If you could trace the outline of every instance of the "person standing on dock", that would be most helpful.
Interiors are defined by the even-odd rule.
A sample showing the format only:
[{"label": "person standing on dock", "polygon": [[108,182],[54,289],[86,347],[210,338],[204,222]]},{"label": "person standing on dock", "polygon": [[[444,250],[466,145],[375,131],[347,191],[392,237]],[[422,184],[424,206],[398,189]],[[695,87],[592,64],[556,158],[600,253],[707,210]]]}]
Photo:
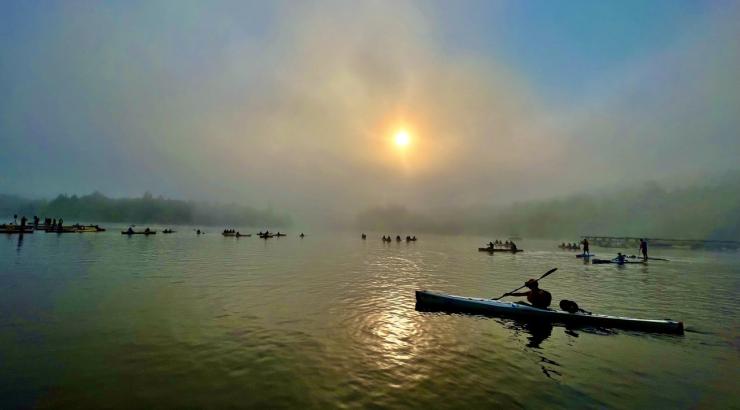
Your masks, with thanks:
[{"label": "person standing on dock", "polygon": [[645,240],[641,238],[640,241],[640,249],[639,249],[643,256],[643,260],[646,261],[648,260],[648,255],[647,244],[646,240]]},{"label": "person standing on dock", "polygon": [[589,244],[587,238],[584,238],[582,242],[583,248],[583,254],[586,255],[590,255]]}]

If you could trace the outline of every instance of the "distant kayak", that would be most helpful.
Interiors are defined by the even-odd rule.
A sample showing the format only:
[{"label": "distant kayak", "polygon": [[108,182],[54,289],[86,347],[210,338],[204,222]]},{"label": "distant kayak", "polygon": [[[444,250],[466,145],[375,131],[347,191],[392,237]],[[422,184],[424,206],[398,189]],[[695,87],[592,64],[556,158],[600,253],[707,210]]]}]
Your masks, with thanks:
[{"label": "distant kayak", "polygon": [[478,248],[479,253],[480,252],[499,253],[515,253],[522,252],[525,250],[521,249],[516,249],[516,250],[501,248],[490,248],[486,247],[484,248]]},{"label": "distant kayak", "polygon": [[416,310],[426,310],[476,314],[517,319],[544,321],[572,326],[617,328],[650,332],[679,334],[683,334],[684,327],[682,322],[670,320],[653,320],[583,313],[585,312],[569,313],[561,310],[541,309],[527,305],[496,300],[449,295],[443,293],[423,290],[416,290]]},{"label": "distant kayak", "polygon": [[124,235],[153,235],[157,233],[157,231],[135,231],[131,232],[127,231],[121,231],[121,234]]},{"label": "distant kayak", "polygon": [[598,259],[592,259],[591,262],[593,264],[616,264],[620,265],[629,264],[645,264],[645,262],[643,261],[629,261],[619,262],[614,260]]}]

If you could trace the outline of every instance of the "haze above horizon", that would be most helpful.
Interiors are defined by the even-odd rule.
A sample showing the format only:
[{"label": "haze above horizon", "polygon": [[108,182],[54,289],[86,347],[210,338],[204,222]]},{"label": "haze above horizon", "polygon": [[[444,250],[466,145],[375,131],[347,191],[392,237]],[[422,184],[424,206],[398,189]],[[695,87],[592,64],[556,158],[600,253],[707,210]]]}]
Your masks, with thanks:
[{"label": "haze above horizon", "polygon": [[305,217],[352,213],[371,206],[400,204],[423,207],[470,206],[549,197],[649,180],[694,179],[738,170],[740,115],[740,41],[740,3],[679,1],[535,2],[494,1],[318,2],[167,1],[87,3],[89,2],[5,2],[0,13],[0,163],[0,192],[35,196],[100,191],[113,196],[140,195],[144,190],[177,198],[244,202],[261,208],[270,204]]}]

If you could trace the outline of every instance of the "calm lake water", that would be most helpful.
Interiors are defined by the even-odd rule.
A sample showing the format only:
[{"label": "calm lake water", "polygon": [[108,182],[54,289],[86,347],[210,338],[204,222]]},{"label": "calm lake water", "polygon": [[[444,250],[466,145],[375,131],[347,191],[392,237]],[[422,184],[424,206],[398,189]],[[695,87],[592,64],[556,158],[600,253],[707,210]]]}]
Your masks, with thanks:
[{"label": "calm lake water", "polygon": [[[556,247],[555,241],[520,241],[521,255],[477,253],[487,238],[420,235],[418,243],[382,244],[377,234],[362,242],[358,234],[292,236],[278,239],[224,238],[217,231],[197,237],[191,229],[181,228],[177,234],[125,237],[114,229],[98,234],[45,234],[0,237],[0,407],[169,408],[263,407],[268,408],[492,408],[496,407],[661,408],[737,408],[740,398],[740,326],[737,296],[740,286],[740,255],[734,254],[652,249],[652,254],[672,260],[641,266],[588,265]],[[541,283],[555,299],[571,298],[590,311],[636,317],[683,319],[689,331],[682,336],[556,327],[534,327],[510,320],[415,311],[414,289],[429,289],[470,296],[495,297],[554,267],[560,269]],[[598,257],[612,257],[617,250],[594,249]]]}]

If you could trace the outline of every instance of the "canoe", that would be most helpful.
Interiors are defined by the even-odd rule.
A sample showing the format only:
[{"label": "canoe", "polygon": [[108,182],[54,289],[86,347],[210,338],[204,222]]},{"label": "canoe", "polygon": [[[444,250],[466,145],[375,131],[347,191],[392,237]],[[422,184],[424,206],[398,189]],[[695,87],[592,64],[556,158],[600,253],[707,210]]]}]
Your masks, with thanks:
[{"label": "canoe", "polygon": [[235,236],[236,236],[236,233],[234,232],[222,232],[222,235],[226,237]]},{"label": "canoe", "polygon": [[147,232],[143,231],[133,231],[135,232],[122,231],[121,234],[124,235],[152,235],[157,233],[157,231],[151,231]]},{"label": "canoe", "polygon": [[75,227],[69,226],[64,226],[61,228],[57,227],[51,228],[46,229],[45,232],[48,233],[78,233],[77,229]]},{"label": "canoe", "polygon": [[598,259],[592,259],[591,262],[593,264],[616,264],[620,265],[629,264],[645,264],[645,262],[643,261],[629,261],[625,260],[624,262],[618,262],[614,260]]},{"label": "canoe", "polygon": [[443,293],[423,290],[416,290],[416,302],[417,310],[429,310],[459,313],[468,313],[527,320],[536,320],[573,326],[588,327],[617,328],[650,332],[663,333],[682,334],[684,330],[683,322],[668,320],[653,320],[594,314],[589,314],[581,312],[573,313],[558,310],[540,309],[527,305],[496,300],[449,295]]},{"label": "canoe", "polygon": [[93,233],[102,232],[107,231],[105,230],[107,229],[94,226],[77,226],[73,227],[75,232],[80,233]]},{"label": "canoe", "polygon": [[514,250],[501,248],[489,248],[485,247],[487,248],[478,248],[479,253],[480,252],[499,253],[514,253],[523,252],[523,249],[518,249]]},{"label": "canoe", "polygon": [[31,234],[35,233],[33,229],[27,229],[22,231],[19,229],[0,229],[0,234]]}]

